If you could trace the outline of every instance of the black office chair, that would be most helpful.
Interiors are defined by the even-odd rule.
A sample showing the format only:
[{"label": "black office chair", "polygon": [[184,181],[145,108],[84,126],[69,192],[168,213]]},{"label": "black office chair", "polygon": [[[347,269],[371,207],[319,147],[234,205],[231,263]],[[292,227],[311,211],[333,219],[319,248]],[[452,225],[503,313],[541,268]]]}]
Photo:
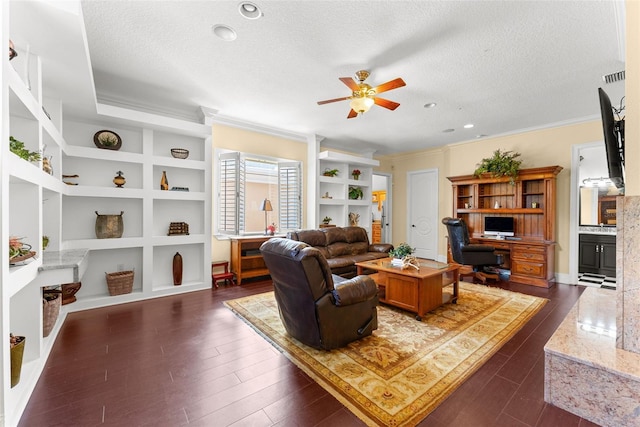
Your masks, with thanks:
[{"label": "black office chair", "polygon": [[498,280],[499,276],[495,271],[492,271],[488,268],[498,266],[503,263],[503,255],[495,253],[495,249],[493,246],[480,244],[470,244],[469,234],[466,224],[463,219],[446,217],[441,222],[447,226],[451,256],[456,263],[466,266],[472,266],[467,271],[461,270],[461,275],[471,275],[485,284],[488,279]]}]

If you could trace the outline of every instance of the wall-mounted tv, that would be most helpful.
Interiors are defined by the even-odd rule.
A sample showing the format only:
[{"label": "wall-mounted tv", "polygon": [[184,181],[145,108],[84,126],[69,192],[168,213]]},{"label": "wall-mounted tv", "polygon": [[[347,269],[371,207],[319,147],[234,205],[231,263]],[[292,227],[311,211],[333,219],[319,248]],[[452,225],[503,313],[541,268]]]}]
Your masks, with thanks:
[{"label": "wall-mounted tv", "polygon": [[609,98],[603,88],[598,89],[600,103],[600,107],[603,126],[604,139],[607,158],[608,171],[610,179],[617,188],[624,188],[624,119],[618,120],[614,120],[613,109]]},{"label": "wall-mounted tv", "polygon": [[498,217],[486,216],[484,219],[484,235],[487,236],[498,236],[496,237],[514,236],[514,217]]}]

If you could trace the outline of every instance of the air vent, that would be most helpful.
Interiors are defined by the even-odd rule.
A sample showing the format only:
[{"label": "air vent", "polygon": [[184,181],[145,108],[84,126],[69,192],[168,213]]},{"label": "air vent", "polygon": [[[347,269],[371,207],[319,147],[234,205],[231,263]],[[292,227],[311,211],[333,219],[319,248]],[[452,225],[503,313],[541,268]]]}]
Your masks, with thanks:
[{"label": "air vent", "polygon": [[625,71],[623,70],[618,72],[602,76],[603,81],[608,84],[620,81],[625,80]]}]

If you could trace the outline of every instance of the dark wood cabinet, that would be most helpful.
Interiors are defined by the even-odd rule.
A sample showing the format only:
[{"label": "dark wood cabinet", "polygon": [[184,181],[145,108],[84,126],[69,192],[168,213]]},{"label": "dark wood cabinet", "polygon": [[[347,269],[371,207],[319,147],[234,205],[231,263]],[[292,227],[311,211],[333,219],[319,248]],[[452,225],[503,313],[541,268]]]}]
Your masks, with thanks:
[{"label": "dark wood cabinet", "polygon": [[579,273],[588,273],[599,274],[611,277],[616,277],[616,236],[607,235],[585,234],[580,234],[579,239]]}]

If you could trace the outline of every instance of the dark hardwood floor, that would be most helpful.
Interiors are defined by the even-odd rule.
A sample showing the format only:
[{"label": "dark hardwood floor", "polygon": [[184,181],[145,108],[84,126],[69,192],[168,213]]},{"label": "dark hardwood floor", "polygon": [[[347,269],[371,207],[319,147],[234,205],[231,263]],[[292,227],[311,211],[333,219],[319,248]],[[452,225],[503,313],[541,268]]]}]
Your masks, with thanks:
[{"label": "dark hardwood floor", "polygon": [[[359,426],[364,424],[223,305],[223,301],[272,289],[271,281],[254,281],[232,286],[69,314],[64,323],[41,377],[21,419],[20,426],[91,426],[95,425],[132,426],[148,425],[163,426],[193,425],[200,426]],[[585,288],[560,284],[548,290],[501,281],[497,286],[547,298],[550,302],[493,357],[419,425],[424,426],[590,426],[594,424],[545,403],[543,399],[544,381],[544,345]]]}]

